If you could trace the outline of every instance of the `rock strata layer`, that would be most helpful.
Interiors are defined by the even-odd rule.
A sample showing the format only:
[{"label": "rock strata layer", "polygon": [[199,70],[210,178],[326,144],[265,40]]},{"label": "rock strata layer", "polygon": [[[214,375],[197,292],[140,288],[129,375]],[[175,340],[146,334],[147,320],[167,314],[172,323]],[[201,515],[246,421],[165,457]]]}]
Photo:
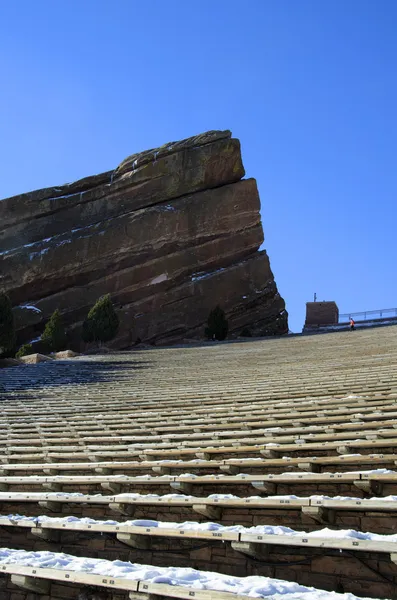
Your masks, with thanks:
[{"label": "rock strata layer", "polygon": [[226,310],[231,335],[237,335],[246,327],[255,335],[283,334],[289,330],[284,302],[277,290],[266,252],[258,250],[263,241],[259,198],[255,179],[245,180],[239,142],[226,131],[208,133],[128,157],[113,171],[86,178],[71,184],[38,190],[0,201],[0,288],[8,293],[13,303],[20,342],[34,341],[39,336],[48,317],[57,308],[61,311],[72,341],[78,340],[82,321],[97,298],[109,292],[119,313],[121,324],[114,346],[120,348],[127,347],[139,340],[150,343],[171,343],[191,338],[202,338],[209,311],[219,304]]}]

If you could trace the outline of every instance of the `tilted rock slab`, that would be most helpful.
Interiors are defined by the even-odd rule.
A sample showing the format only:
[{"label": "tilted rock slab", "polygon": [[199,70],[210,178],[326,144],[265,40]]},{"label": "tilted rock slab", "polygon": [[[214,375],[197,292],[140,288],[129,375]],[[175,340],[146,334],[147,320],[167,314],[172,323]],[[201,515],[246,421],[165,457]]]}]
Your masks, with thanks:
[{"label": "tilted rock slab", "polygon": [[103,294],[110,293],[122,323],[113,347],[128,347],[138,339],[144,342],[169,343],[191,338],[202,338],[209,311],[219,304],[226,310],[231,334],[239,334],[245,326],[255,335],[282,334],[288,332],[287,315],[284,302],[278,293],[266,252],[258,250],[263,241],[259,198],[255,179],[245,180],[239,142],[227,131],[208,133],[128,157],[115,170],[62,186],[38,190],[0,201],[0,288],[8,293],[13,303],[20,342],[31,341],[39,336],[47,319],[56,308],[60,309],[72,339],[79,340],[81,324],[91,306]]}]

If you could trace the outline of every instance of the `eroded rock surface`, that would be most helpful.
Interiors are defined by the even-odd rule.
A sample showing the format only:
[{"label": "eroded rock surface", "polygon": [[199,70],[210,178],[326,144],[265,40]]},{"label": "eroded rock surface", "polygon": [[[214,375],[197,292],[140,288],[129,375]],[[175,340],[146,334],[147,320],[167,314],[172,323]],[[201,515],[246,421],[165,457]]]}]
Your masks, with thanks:
[{"label": "eroded rock surface", "polygon": [[71,184],[38,190],[0,201],[0,287],[6,291],[13,302],[20,342],[31,341],[38,337],[46,321],[56,307],[61,310],[72,340],[78,340],[82,321],[97,297],[109,292],[119,312],[121,326],[114,347],[128,347],[138,339],[146,342],[169,343],[188,338],[202,338],[208,312],[219,303],[227,312],[231,334],[238,334],[246,326],[255,335],[283,334],[288,330],[284,301],[278,293],[266,252],[258,250],[264,240],[259,211],[260,205],[255,179],[245,180],[239,142],[226,131],[208,133],[128,157],[113,171],[86,178]]}]

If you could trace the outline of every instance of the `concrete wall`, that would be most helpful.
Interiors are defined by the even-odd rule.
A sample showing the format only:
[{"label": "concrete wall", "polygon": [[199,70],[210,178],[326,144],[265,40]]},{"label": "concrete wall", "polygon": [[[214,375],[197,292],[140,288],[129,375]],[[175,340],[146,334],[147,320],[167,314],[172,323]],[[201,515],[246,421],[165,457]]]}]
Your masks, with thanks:
[{"label": "concrete wall", "polygon": [[334,301],[325,301],[323,302],[310,302],[306,303],[306,312],[305,327],[313,325],[325,325],[338,323],[339,313],[338,307]]}]

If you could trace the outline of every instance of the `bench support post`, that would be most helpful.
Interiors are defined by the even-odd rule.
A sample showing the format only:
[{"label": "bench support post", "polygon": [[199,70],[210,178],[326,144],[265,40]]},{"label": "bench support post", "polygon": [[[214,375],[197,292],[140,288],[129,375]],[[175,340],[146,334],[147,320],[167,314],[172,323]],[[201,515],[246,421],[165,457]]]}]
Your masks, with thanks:
[{"label": "bench support post", "polygon": [[272,449],[262,449],[264,450],[260,450],[260,454],[269,459],[275,459],[279,458],[279,452]]},{"label": "bench support post", "polygon": [[109,509],[119,514],[121,514],[127,516],[131,516],[134,514],[135,510],[135,506],[131,504],[121,503],[109,503]]},{"label": "bench support post", "polygon": [[211,455],[208,453],[201,451],[197,452],[196,451],[195,456],[199,459],[208,461],[211,459]]},{"label": "bench support post", "polygon": [[182,493],[189,495],[191,495],[192,491],[192,484],[189,482],[170,481],[170,487]]},{"label": "bench support post", "polygon": [[235,475],[239,473],[240,473],[240,469],[238,466],[226,464],[224,465],[220,465],[219,468],[222,471],[228,473],[226,474]]},{"label": "bench support post", "polygon": [[272,482],[264,481],[252,481],[251,484],[254,488],[259,490],[262,491],[268,495],[275,495],[276,493],[276,484]]},{"label": "bench support post", "polygon": [[169,467],[157,466],[153,466],[152,469],[153,472],[157,474],[163,475],[167,475],[171,473],[171,469]]},{"label": "bench support post", "polygon": [[105,467],[97,467],[93,470],[97,473],[101,475],[109,475],[113,474],[113,469]]},{"label": "bench support post", "polygon": [[259,559],[264,558],[267,554],[267,544],[260,544],[252,542],[236,542],[232,541],[231,544],[232,548],[236,551],[247,555],[253,558]]},{"label": "bench support post", "polygon": [[149,536],[145,536],[137,534],[123,533],[118,533],[116,537],[121,542],[133,548],[140,549],[149,549],[151,545]]},{"label": "bench support post", "polygon": [[316,506],[302,506],[302,513],[308,516],[315,521],[321,524],[330,524],[334,523],[335,519],[335,512],[322,506],[314,507]]},{"label": "bench support post", "polygon": [[150,593],[140,592],[130,592],[129,595],[129,600],[169,600],[169,597],[164,596]]},{"label": "bench support post", "polygon": [[382,495],[383,489],[383,485],[381,482],[377,482],[372,480],[357,480],[353,482],[356,487],[361,490],[365,493],[371,496],[374,495]]},{"label": "bench support post", "polygon": [[59,503],[51,501],[39,501],[38,503],[40,507],[41,507],[51,512],[58,512],[60,511],[61,503]]},{"label": "bench support post", "polygon": [[103,482],[100,484],[102,488],[111,492],[114,494],[118,494],[122,492],[122,487],[120,483],[114,482]]},{"label": "bench support post", "polygon": [[196,512],[206,517],[206,518],[213,519],[217,520],[221,518],[221,508],[216,506],[201,504],[193,504],[192,508],[194,512]]},{"label": "bench support post", "polygon": [[28,576],[21,575],[15,574],[11,574],[11,582],[15,585],[23,589],[39,594],[48,594],[50,587],[50,581]]},{"label": "bench support post", "polygon": [[304,471],[316,473],[320,473],[320,466],[312,462],[309,461],[307,462],[298,463],[298,468]]},{"label": "bench support post", "polygon": [[62,490],[62,485],[58,483],[44,483],[42,484],[44,489],[50,492],[61,492]]},{"label": "bench support post", "polygon": [[59,542],[60,536],[60,532],[56,530],[49,529],[37,527],[31,529],[31,531],[32,535],[49,542]]}]

